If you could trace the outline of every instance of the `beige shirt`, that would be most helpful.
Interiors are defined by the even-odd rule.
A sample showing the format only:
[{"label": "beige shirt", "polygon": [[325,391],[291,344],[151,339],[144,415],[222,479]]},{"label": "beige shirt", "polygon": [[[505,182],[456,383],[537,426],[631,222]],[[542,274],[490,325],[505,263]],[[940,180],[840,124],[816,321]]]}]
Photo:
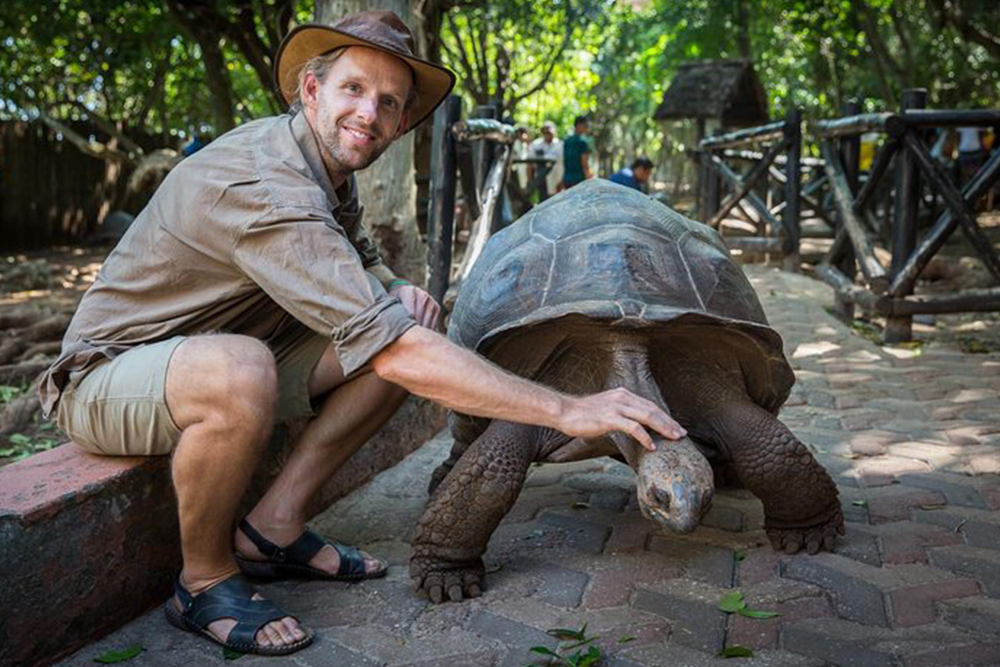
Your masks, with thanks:
[{"label": "beige shirt", "polygon": [[64,337],[61,356],[43,377],[40,392],[44,413],[51,413],[71,372],[82,370],[105,358],[113,358],[135,346],[175,337],[219,330],[267,339],[287,313],[315,331],[331,337],[346,375],[350,375],[416,323],[397,299],[388,296],[385,288],[394,277],[363,228],[354,176],[336,192],[323,165],[319,146],[303,113],[260,119],[233,130],[177,165],[104,263],[93,286],[87,291]]}]

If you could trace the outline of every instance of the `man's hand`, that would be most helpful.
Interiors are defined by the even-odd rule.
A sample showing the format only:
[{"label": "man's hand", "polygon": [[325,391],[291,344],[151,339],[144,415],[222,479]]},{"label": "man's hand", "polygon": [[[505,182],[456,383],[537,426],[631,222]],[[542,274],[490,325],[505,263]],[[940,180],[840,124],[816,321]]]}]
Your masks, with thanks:
[{"label": "man's hand", "polygon": [[655,444],[646,429],[651,429],[672,440],[683,438],[688,432],[652,401],[638,396],[623,388],[618,388],[593,395],[578,397],[568,397],[558,429],[568,435],[585,439],[600,437],[611,431],[623,431],[651,451],[655,451]]},{"label": "man's hand", "polygon": [[406,284],[393,287],[388,294],[397,298],[419,325],[432,330],[437,330],[441,310],[439,304],[425,291],[413,285]]}]

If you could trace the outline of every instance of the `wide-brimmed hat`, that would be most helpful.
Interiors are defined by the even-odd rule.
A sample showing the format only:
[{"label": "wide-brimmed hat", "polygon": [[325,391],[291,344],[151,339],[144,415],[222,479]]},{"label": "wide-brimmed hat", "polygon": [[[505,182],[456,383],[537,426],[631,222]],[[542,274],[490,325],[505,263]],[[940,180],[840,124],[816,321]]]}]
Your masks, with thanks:
[{"label": "wide-brimmed hat", "polygon": [[390,11],[365,11],[350,15],[330,25],[313,23],[300,25],[291,30],[279,46],[275,60],[275,78],[282,97],[290,105],[295,99],[298,88],[298,80],[301,69],[311,59],[342,47],[362,46],[376,49],[395,56],[406,62],[412,68],[418,99],[410,110],[411,121],[408,130],[416,126],[430,115],[451,90],[455,82],[455,75],[447,68],[416,57],[412,32],[399,16]]}]

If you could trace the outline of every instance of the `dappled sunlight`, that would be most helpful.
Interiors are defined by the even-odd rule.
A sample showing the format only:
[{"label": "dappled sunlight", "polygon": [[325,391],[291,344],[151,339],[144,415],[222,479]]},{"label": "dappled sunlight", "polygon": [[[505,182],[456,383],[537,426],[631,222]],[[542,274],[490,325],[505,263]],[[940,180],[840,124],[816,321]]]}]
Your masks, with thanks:
[{"label": "dappled sunlight", "polygon": [[841,346],[828,341],[820,341],[816,342],[799,344],[792,356],[793,359],[798,359],[816,356],[820,356],[833,351],[840,349]]}]

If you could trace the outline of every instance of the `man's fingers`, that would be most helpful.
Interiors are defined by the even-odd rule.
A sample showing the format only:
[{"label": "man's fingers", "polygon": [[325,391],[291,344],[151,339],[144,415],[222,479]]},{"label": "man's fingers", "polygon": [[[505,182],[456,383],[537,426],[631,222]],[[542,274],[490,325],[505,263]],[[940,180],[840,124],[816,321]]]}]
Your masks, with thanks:
[{"label": "man's fingers", "polygon": [[636,440],[645,448],[650,451],[656,451],[656,446],[652,439],[644,428],[639,423],[632,421],[634,422],[629,422],[621,429],[624,431]]}]

